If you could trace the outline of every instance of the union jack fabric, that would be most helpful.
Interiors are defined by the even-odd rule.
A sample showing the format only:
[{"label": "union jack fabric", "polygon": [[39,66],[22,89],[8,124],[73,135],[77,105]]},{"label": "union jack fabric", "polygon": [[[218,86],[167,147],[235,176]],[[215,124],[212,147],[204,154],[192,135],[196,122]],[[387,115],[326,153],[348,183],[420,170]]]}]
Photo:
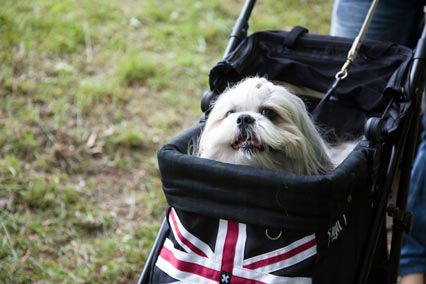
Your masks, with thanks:
[{"label": "union jack fabric", "polygon": [[[168,216],[168,221],[170,232],[159,253],[156,263],[156,271],[164,276],[154,276],[156,283],[190,284],[262,284],[311,284],[312,280],[308,273],[304,275],[295,275],[295,267],[304,266],[308,263],[313,263],[317,252],[317,242],[314,234],[291,240],[284,245],[281,244],[271,250],[271,246],[266,245],[267,249],[265,252],[265,244],[252,237],[253,233],[260,230],[251,230],[250,226],[242,223],[220,219],[213,223],[206,224],[197,220],[194,226],[187,222],[182,222],[178,212],[172,208]],[[199,234],[193,233],[198,226]]]}]

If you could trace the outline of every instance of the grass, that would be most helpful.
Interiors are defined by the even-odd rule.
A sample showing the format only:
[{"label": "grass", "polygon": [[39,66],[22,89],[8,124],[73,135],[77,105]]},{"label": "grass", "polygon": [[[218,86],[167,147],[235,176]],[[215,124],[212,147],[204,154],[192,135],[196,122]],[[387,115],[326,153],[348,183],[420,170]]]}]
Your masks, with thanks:
[{"label": "grass", "polygon": [[[0,282],[5,284],[34,283],[136,283],[159,227],[165,207],[156,158],[156,149],[177,134],[197,122],[200,115],[199,102],[203,93],[208,87],[208,72],[222,56],[231,29],[244,1],[190,1],[126,0],[122,1],[100,0],[86,1],[20,0],[2,2],[0,13]],[[305,25],[313,32],[327,34],[332,1],[306,0],[271,1],[265,0],[258,3],[250,23],[250,31],[265,29],[288,29],[295,25]]]}]

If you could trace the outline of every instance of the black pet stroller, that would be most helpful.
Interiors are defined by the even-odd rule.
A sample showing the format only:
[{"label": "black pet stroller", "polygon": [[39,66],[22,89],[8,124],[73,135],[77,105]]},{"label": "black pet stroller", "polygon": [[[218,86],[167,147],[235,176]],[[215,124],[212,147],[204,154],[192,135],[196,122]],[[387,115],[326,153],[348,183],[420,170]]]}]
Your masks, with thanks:
[{"label": "black pet stroller", "polygon": [[[305,28],[295,27],[290,32],[278,31],[261,31],[246,37],[248,19],[255,1],[247,0],[233,31],[224,58],[210,72],[210,91],[203,96],[202,107],[204,115],[199,124],[162,146],[158,153],[158,158],[163,188],[169,206],[165,218],[139,280],[138,284],[184,283],[397,283],[402,233],[409,230],[412,217],[406,210],[407,193],[412,161],[418,142],[420,104],[424,82],[424,70],[426,59],[426,33],[424,29],[415,51],[392,43],[364,40],[349,70],[341,68],[352,45],[351,39],[311,34]],[[266,76],[269,80],[285,82],[315,90],[325,94],[322,98],[303,97],[317,123],[328,130],[327,140],[347,135],[364,137],[344,162],[331,173],[323,176],[301,176],[259,168],[227,164],[188,155],[188,145],[201,132],[212,102],[227,86],[253,75]],[[392,187],[396,189],[391,200]]]}]

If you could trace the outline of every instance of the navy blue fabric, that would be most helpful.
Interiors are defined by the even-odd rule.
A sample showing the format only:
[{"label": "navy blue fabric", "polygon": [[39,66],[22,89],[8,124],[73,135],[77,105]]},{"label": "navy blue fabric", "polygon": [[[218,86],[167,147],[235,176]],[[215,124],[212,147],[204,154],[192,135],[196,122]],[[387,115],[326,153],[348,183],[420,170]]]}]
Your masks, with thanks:
[{"label": "navy blue fabric", "polygon": [[[401,251],[400,270],[400,275],[406,275],[412,273],[426,273],[426,201],[426,130],[422,135],[422,142],[419,147],[418,152],[413,167],[411,182],[409,190],[407,210],[414,213],[414,218],[412,231],[407,235],[404,236],[404,244]],[[423,125],[426,125],[425,116]]]}]

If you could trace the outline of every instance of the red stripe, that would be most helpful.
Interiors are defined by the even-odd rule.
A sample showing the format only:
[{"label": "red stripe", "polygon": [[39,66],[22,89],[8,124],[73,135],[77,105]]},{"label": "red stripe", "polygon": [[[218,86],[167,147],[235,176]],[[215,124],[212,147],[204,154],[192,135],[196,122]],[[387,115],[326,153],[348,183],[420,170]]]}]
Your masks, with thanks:
[{"label": "red stripe", "polygon": [[315,238],[310,241],[303,244],[285,253],[269,258],[252,263],[244,266],[244,268],[250,269],[254,269],[262,267],[288,259],[303,251],[308,249],[316,245],[316,240]]},{"label": "red stripe", "polygon": [[238,223],[234,222],[228,221],[227,228],[227,230],[222,258],[221,270],[230,273],[233,271],[235,254],[236,246],[238,238]]},{"label": "red stripe", "polygon": [[193,252],[198,255],[203,257],[207,257],[207,255],[201,250],[184,237],[180,231],[179,232],[179,228],[176,219],[175,211],[173,210],[170,211],[170,216],[176,231],[177,235],[177,236],[180,240],[183,243]]},{"label": "red stripe", "polygon": [[176,268],[177,270],[193,274],[198,275],[211,280],[216,281],[220,278],[220,272],[218,271],[201,265],[188,262],[177,259],[170,250],[165,247],[163,247],[160,253],[160,257],[161,257]]}]

